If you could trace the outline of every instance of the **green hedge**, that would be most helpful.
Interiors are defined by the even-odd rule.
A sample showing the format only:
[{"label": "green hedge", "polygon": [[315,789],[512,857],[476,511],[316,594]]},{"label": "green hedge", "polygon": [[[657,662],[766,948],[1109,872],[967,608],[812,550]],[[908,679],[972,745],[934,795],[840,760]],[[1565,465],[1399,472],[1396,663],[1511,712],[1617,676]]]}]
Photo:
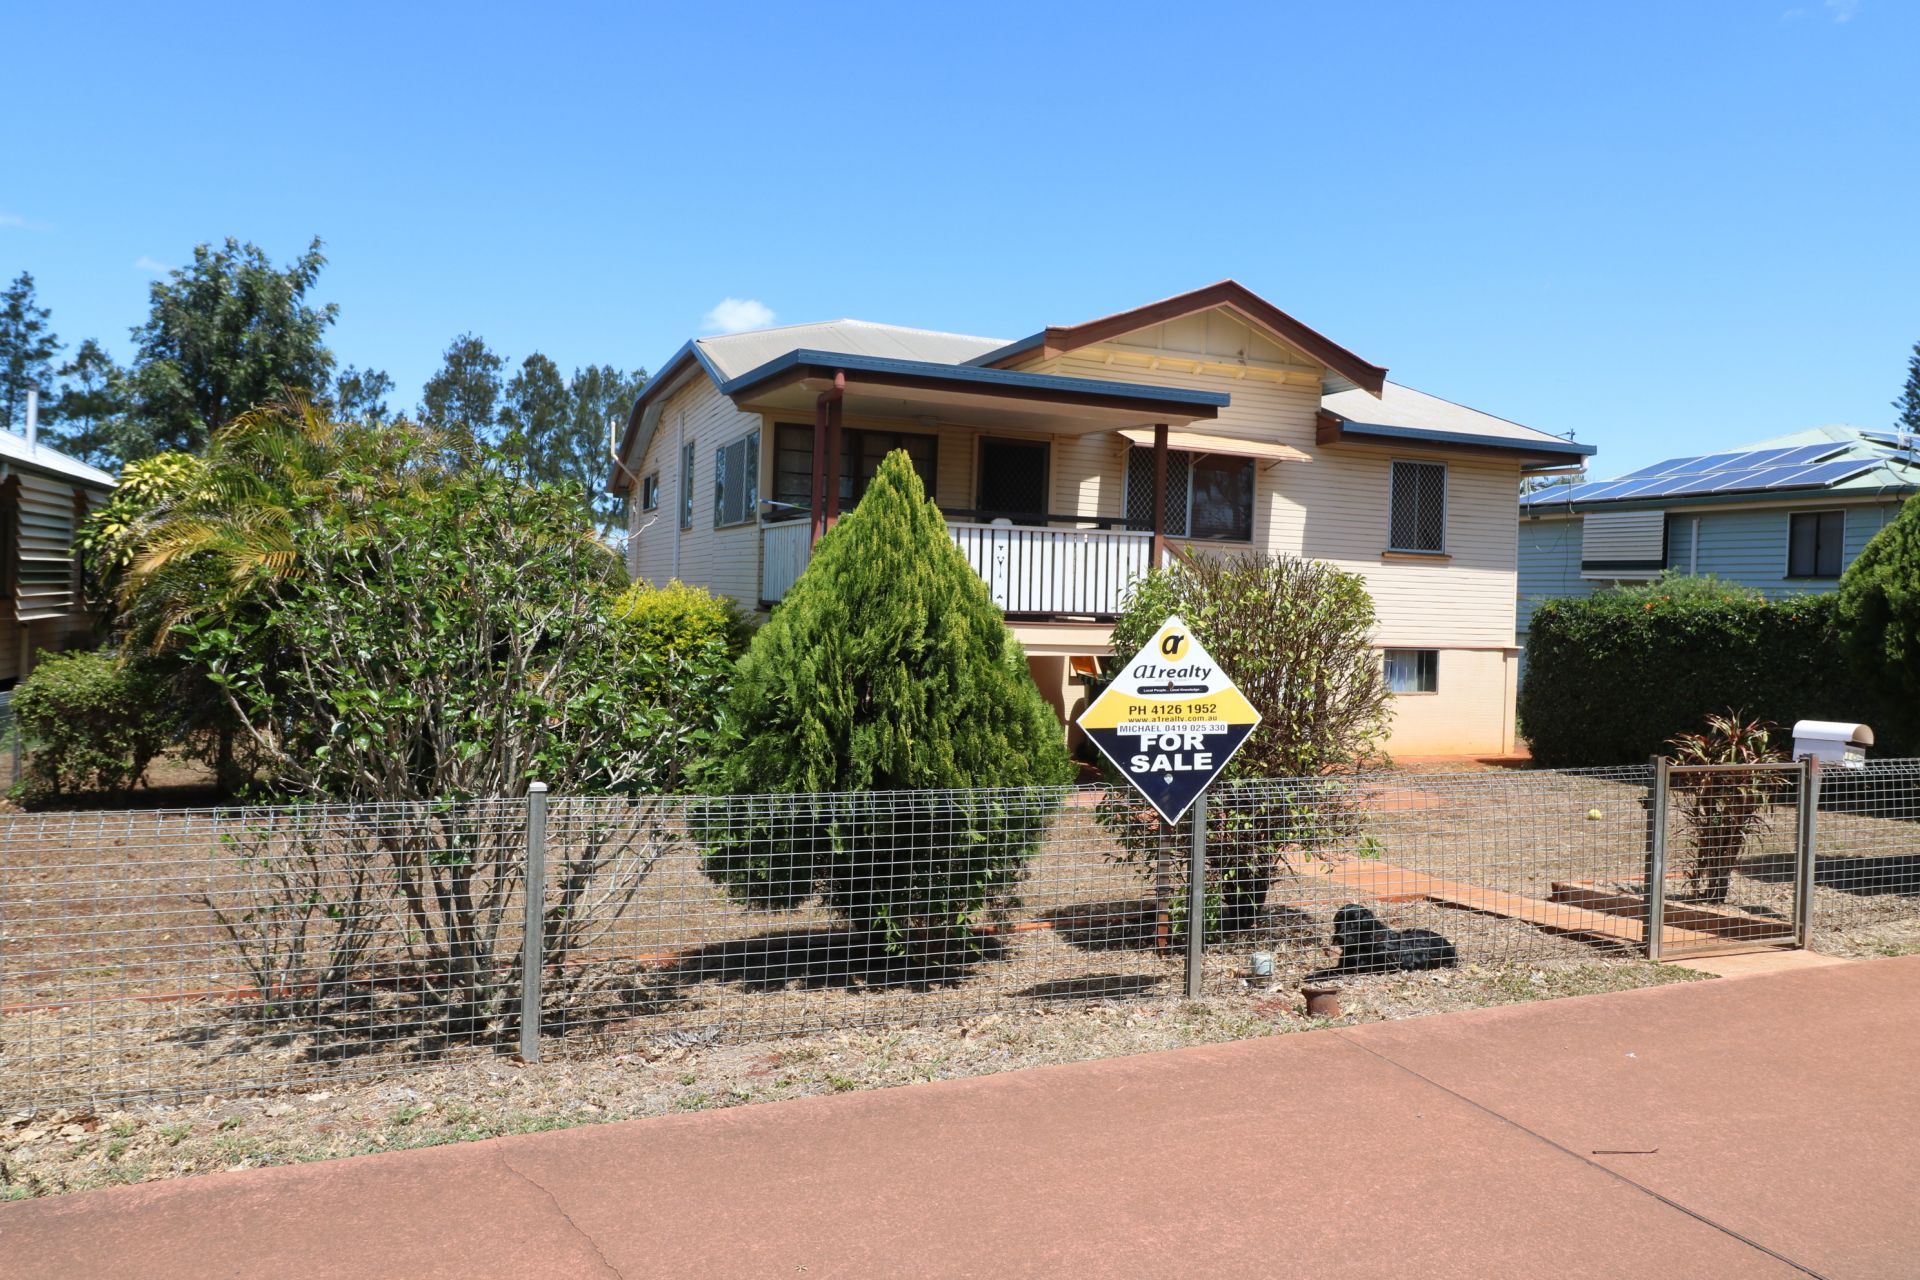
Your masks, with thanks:
[{"label": "green hedge", "polygon": [[[1518,705],[1521,729],[1538,764],[1554,767],[1642,763],[1679,732],[1698,731],[1708,714],[1734,709],[1788,726],[1802,718],[1873,721],[1880,696],[1856,673],[1838,623],[1837,596],[1803,596],[1768,602],[1753,592],[1694,580],[1603,592],[1588,598],[1547,601],[1533,614]],[[1884,738],[1875,754],[1891,754]]]}]

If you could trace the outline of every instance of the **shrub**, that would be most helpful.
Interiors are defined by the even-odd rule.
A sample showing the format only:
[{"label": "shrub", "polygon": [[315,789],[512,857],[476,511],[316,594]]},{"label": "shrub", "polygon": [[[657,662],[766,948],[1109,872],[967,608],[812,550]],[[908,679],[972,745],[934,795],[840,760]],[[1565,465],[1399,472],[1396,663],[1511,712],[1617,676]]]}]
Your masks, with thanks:
[{"label": "shrub", "polygon": [[1548,600],[1533,615],[1518,708],[1521,726],[1537,763],[1551,767],[1643,763],[1673,738],[1729,706],[1745,707],[1757,719],[1788,725],[1801,718],[1872,720],[1881,700],[1845,656],[1835,596],[1798,596],[1770,602],[1745,589],[1672,579],[1651,586],[1601,592],[1589,598]]},{"label": "shrub", "polygon": [[[1771,803],[1789,786],[1786,775],[1774,771],[1731,769],[1700,773],[1675,773],[1669,787],[1678,800],[1693,856],[1688,879],[1701,901],[1724,904],[1728,896],[1732,874],[1751,836],[1766,830]],[[1786,755],[1776,741],[1779,727],[1730,711],[1708,717],[1706,732],[1678,735],[1670,744],[1676,762],[1689,765],[1747,765],[1785,760]]]},{"label": "shrub", "polygon": [[1895,519],[1876,534],[1843,576],[1839,589],[1840,617],[1851,653],[1862,670],[1882,688],[1881,709],[1892,721],[1875,727],[1879,744],[1885,749],[1888,732],[1910,746],[1920,745],[1920,500],[1910,496]]},{"label": "shrub", "polygon": [[729,660],[741,656],[753,636],[753,626],[734,600],[673,579],[661,587],[641,580],[628,585],[613,605],[613,615],[643,651],[668,658],[691,659],[717,647]]},{"label": "shrub", "polygon": [[[1035,789],[1068,782],[1073,774],[1060,725],[1033,683],[1021,650],[981,581],[955,546],[904,452],[886,458],[859,506],[821,540],[806,570],[742,658],[729,708],[732,734],[715,762],[719,790],[741,798],[771,793],[896,792],[900,795],[714,802],[701,814],[706,872],[736,897],[758,907],[788,909],[817,895],[847,919],[870,952],[924,962],[978,951],[974,923],[1008,895],[1051,814],[1052,800]],[[982,798],[934,793],[955,788],[1018,788]]]},{"label": "shrub", "polygon": [[[325,972],[352,972],[376,940],[403,939],[407,964],[424,975],[420,1024],[463,1039],[505,1030],[519,989],[512,919],[524,855],[518,819],[484,798],[519,795],[536,778],[565,794],[675,790],[705,748],[732,669],[720,646],[665,656],[648,650],[613,614],[620,569],[571,490],[520,482],[486,454],[437,459],[431,485],[356,484],[343,477],[257,519],[242,516],[218,547],[195,542],[174,564],[243,562],[241,532],[268,526],[280,554],[240,579],[220,610],[174,620],[161,637],[168,651],[216,687],[260,754],[270,787],[282,795],[380,805],[396,816],[341,854],[324,822],[311,836],[235,844],[234,897],[218,909],[231,941],[264,987],[295,957],[325,957]],[[605,807],[582,809],[553,849],[549,955],[556,991],[582,979],[583,968],[562,963],[592,923],[619,914],[650,867],[657,842]],[[419,436],[400,430],[368,445],[397,452],[397,473],[408,472]],[[264,433],[306,426],[250,422],[266,453]],[[180,580],[156,574],[144,580],[170,594]]]},{"label": "shrub", "polygon": [[44,655],[15,691],[12,705],[20,730],[32,746],[17,793],[32,804],[85,792],[122,792],[137,784],[152,759],[172,740],[176,728],[168,681],[142,662],[122,662],[116,655],[96,650]]},{"label": "shrub", "polygon": [[[1172,613],[1180,615],[1262,716],[1262,722],[1227,766],[1223,779],[1315,779],[1331,771],[1356,767],[1375,755],[1391,716],[1391,696],[1372,640],[1375,612],[1363,578],[1321,562],[1286,556],[1201,554],[1137,581],[1113,630],[1113,650],[1124,658],[1140,649]],[[1209,830],[1210,899],[1228,931],[1256,925],[1277,868],[1285,862],[1288,851],[1342,831],[1347,791],[1330,783],[1299,781],[1248,789],[1212,819]],[[1120,856],[1151,875],[1168,849],[1185,845],[1143,818],[1132,794],[1116,789],[1098,811],[1120,846]],[[1172,904],[1176,919],[1184,913],[1184,900]]]}]

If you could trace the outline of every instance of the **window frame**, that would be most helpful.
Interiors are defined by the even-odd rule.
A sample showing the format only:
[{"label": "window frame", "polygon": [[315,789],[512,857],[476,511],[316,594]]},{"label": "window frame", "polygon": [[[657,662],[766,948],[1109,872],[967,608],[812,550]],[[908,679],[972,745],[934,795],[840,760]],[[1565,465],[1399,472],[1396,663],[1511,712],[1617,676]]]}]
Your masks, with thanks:
[{"label": "window frame", "polygon": [[[1178,509],[1177,528],[1173,493],[1169,493],[1169,527],[1164,532],[1165,536],[1185,541],[1237,545],[1255,544],[1259,497],[1259,468],[1257,459],[1225,453],[1172,449],[1167,450],[1170,462],[1176,454],[1186,459],[1183,497]],[[1193,503],[1195,474],[1201,462],[1207,459],[1241,464],[1250,471],[1245,537],[1231,536],[1198,535],[1193,533]],[[1150,460],[1153,452],[1150,446],[1130,444],[1124,466],[1121,510],[1124,519],[1131,507],[1133,476],[1132,458],[1138,453]],[[1142,526],[1127,518],[1125,527],[1132,532],[1151,532],[1150,525]]]},{"label": "window frame", "polygon": [[[713,528],[717,530],[757,524],[759,516],[759,444],[761,431],[755,428],[715,448],[714,507]],[[740,496],[740,514],[735,518],[727,519],[728,473],[734,466],[727,458],[734,450],[739,450],[738,479],[744,491]]]},{"label": "window frame", "polygon": [[[1835,581],[1845,574],[1846,566],[1847,508],[1819,508],[1789,512],[1783,579],[1809,581]],[[1794,531],[1795,523],[1804,519],[1814,520],[1813,561],[1812,572],[1796,572],[1794,563],[1795,545]],[[1820,523],[1824,517],[1839,516],[1839,527],[1835,542],[1836,571],[1831,574],[1819,573],[1821,554]]]},{"label": "window frame", "polygon": [[[1448,556],[1448,526],[1450,478],[1448,464],[1444,461],[1410,458],[1390,458],[1387,511],[1386,550],[1397,555],[1428,556]],[[1395,498],[1398,488],[1395,478],[1402,467],[1413,468],[1437,468],[1440,473],[1439,547],[1404,546],[1397,544],[1394,539],[1395,513]],[[1417,534],[1419,526],[1419,513],[1416,509],[1413,523]]]},{"label": "window frame", "polygon": [[[790,421],[776,421],[773,426],[773,465],[771,498],[775,502],[802,509],[798,511],[781,509],[769,514],[769,522],[804,518],[810,513],[814,425]],[[936,498],[940,456],[940,436],[938,430],[914,430],[891,426],[851,426],[842,424],[841,433],[842,463],[838,479],[842,489],[839,505],[841,515],[851,511],[865,494],[859,487],[857,461],[861,444],[867,436],[890,436],[898,442],[908,436],[924,440],[928,443],[928,468],[932,474],[920,477],[929,497]],[[803,433],[809,460],[808,492],[804,494],[781,489],[780,455],[784,450],[799,451],[781,443],[784,434],[788,439]],[[846,465],[850,455],[857,463],[853,468]]]},{"label": "window frame", "polygon": [[[1432,696],[1439,693],[1439,664],[1440,650],[1436,648],[1395,647],[1382,649],[1383,675],[1393,696]],[[1396,655],[1412,655],[1414,682],[1417,687],[1405,689],[1395,688],[1393,682],[1393,661]]]},{"label": "window frame", "polygon": [[661,473],[657,467],[654,471],[642,477],[640,489],[640,510],[645,511],[656,511],[659,506]]},{"label": "window frame", "polygon": [[680,507],[678,524],[679,530],[686,531],[693,529],[695,494],[695,462],[697,457],[695,441],[687,440],[682,443],[680,453]]}]

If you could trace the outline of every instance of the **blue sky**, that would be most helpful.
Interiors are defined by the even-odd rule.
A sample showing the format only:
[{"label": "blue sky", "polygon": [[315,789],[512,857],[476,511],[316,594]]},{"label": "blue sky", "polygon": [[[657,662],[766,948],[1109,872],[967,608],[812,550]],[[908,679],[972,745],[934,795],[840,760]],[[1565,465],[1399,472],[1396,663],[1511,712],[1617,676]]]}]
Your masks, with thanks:
[{"label": "blue sky", "polygon": [[331,342],[341,362],[387,368],[410,406],[450,337],[471,329],[514,359],[538,348],[561,362],[657,366],[727,298],[785,321],[854,317],[1006,337],[1097,316],[1231,275],[1411,385],[1601,446],[1600,472],[1830,421],[1884,426],[1920,325],[1920,5],[1906,0],[1794,0],[1585,5],[1523,4],[995,5],[8,5],[0,17],[8,108],[0,157],[0,274],[32,270],[64,340],[97,335],[124,359],[156,265],[182,263],[195,243],[234,234],[286,260],[319,233],[332,260],[318,293],[343,308]]}]

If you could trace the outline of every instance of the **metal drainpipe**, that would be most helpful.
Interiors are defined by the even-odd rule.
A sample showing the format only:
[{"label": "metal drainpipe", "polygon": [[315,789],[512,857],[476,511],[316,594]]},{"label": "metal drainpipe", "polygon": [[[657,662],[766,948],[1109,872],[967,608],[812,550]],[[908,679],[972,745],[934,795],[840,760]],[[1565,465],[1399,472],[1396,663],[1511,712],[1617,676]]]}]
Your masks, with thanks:
[{"label": "metal drainpipe", "polygon": [[1700,528],[1700,517],[1693,516],[1690,523],[1690,543],[1689,576],[1697,576],[1698,566],[1698,544]]}]

